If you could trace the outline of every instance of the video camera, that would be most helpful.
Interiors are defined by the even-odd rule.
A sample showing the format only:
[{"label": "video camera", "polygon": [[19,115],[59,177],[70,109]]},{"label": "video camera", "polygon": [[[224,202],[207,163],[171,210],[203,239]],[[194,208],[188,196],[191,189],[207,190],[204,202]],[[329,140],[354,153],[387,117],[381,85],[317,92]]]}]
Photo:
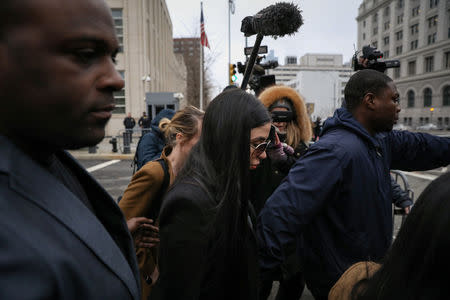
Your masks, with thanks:
[{"label": "video camera", "polygon": [[[358,58],[359,51],[356,51],[352,59],[354,71],[366,69],[372,69],[380,72],[384,72],[388,68],[400,68],[400,61],[398,60],[379,61],[378,59],[382,59],[384,54],[375,47],[371,47],[368,45],[362,48],[362,57]],[[367,64],[362,64],[367,58]]]},{"label": "video camera", "polygon": [[[267,87],[275,84],[275,75],[265,75],[265,69],[273,69],[279,66],[277,61],[269,61],[265,63],[261,64],[261,60],[266,56],[257,56],[255,65],[254,65],[252,74],[249,80],[249,85],[252,90],[254,90],[257,97],[263,89]],[[244,65],[240,62],[237,63],[238,72],[244,75],[247,64],[247,61]]]}]

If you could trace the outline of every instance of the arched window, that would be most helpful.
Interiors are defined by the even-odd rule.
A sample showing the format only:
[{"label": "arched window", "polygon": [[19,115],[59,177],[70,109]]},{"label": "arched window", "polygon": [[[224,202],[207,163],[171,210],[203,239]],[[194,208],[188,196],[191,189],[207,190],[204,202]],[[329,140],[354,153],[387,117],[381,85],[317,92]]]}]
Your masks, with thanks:
[{"label": "arched window", "polygon": [[450,86],[445,86],[443,89],[443,106],[450,106]]},{"label": "arched window", "polygon": [[414,107],[415,103],[415,95],[414,91],[410,90],[409,92],[408,90],[407,97],[407,107]]},{"label": "arched window", "polygon": [[426,88],[423,93],[424,101],[424,107],[431,107],[432,105],[432,92],[430,88]]}]

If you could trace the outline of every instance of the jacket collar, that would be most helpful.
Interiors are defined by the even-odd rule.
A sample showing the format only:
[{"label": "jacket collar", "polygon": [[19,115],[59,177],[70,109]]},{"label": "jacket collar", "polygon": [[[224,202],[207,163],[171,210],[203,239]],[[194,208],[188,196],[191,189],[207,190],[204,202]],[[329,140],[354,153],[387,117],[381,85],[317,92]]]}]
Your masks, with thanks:
[{"label": "jacket collar", "polygon": [[129,263],[99,218],[102,219],[102,214],[112,214],[109,218],[114,217],[115,224],[104,224],[130,244],[131,238],[122,215],[114,201],[76,161],[66,152],[58,152],[58,157],[65,162],[72,162],[71,168],[79,175],[84,175],[87,181],[91,181],[96,193],[103,197],[94,198],[110,209],[107,213],[96,209],[99,219],[70,191],[58,180],[44,168],[33,160],[4,136],[0,135],[0,172],[8,174],[10,187],[25,199],[33,203],[63,224],[89,248],[93,251],[98,258],[114,273],[121,279],[130,292],[134,299],[139,299],[139,275],[136,265],[133,248],[127,250]]},{"label": "jacket collar", "polygon": [[327,132],[335,128],[343,128],[354,133],[367,142],[374,148],[380,148],[380,139],[384,137],[386,133],[378,133],[374,135],[376,136],[371,136],[369,133],[353,116],[346,108],[339,108],[334,113],[333,117],[327,119],[324,123],[322,131],[321,136]]}]

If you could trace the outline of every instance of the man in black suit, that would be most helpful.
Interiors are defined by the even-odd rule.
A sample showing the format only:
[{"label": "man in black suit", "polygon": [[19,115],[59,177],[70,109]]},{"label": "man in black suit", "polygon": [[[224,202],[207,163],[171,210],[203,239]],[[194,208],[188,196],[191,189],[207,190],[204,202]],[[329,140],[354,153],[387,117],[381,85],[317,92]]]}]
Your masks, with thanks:
[{"label": "man in black suit", "polygon": [[124,82],[115,68],[115,57],[119,47],[110,10],[103,0],[0,0],[0,108],[0,299],[139,299],[139,276],[132,240],[121,212],[111,197],[65,150],[95,145],[104,138],[106,124],[114,107],[113,92],[123,89]]}]

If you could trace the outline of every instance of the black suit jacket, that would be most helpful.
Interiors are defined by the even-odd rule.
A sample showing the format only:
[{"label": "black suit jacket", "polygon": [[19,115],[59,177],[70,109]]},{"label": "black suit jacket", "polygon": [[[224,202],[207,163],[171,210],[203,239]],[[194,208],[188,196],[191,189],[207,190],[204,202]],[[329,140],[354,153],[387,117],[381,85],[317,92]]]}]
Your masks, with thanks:
[{"label": "black suit jacket", "polygon": [[57,153],[58,158],[77,176],[92,204],[96,213],[96,216],[62,183],[49,172],[23,152],[5,137],[0,134],[0,299],[132,299],[136,300],[140,299],[139,276],[132,240],[121,212],[113,200],[101,186],[66,152]]}]

